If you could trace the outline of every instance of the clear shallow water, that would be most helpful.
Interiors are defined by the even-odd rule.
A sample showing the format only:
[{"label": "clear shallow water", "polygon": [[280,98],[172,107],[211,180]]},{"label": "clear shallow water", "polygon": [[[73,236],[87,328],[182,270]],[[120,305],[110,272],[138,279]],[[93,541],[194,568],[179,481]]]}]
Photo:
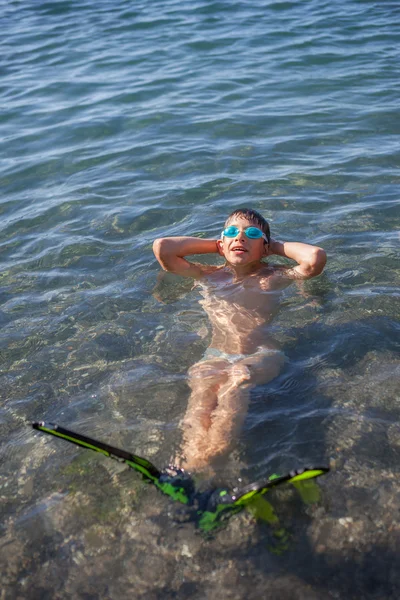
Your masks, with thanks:
[{"label": "clear shallow water", "polygon": [[[141,597],[260,597],[267,587],[277,597],[398,598],[399,497],[398,310],[399,14],[397,2],[112,2],[32,2],[1,2],[1,166],[0,240],[1,408],[2,586],[5,596],[110,598]],[[235,518],[214,540],[206,541],[176,519],[176,508],[130,473],[105,460],[33,433],[26,424],[41,418],[71,426],[165,464],[180,445],[179,421],[185,410],[188,393],[186,371],[207,348],[207,320],[189,283],[173,277],[157,280],[159,270],[151,251],[153,238],[168,234],[216,236],[227,213],[244,204],[262,211],[277,238],[322,244],[330,260],[324,276],[286,292],[272,330],[288,355],[287,367],[272,384],[255,389],[243,435],[223,475],[250,480],[306,463],[331,463],[335,470],[321,483],[323,501],[316,507],[306,507],[290,491],[270,496],[292,540],[281,558],[270,552],[271,530],[246,515]]]}]

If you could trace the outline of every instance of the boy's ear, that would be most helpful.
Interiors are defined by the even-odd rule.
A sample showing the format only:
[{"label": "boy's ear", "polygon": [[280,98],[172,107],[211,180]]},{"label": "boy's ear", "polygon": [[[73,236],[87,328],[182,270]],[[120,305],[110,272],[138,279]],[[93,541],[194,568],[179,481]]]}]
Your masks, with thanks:
[{"label": "boy's ear", "polygon": [[270,244],[268,242],[264,241],[263,252],[263,257],[268,256],[269,256],[270,252]]},{"label": "boy's ear", "polygon": [[221,240],[217,240],[217,242],[216,242],[219,254],[219,255],[224,256],[223,247],[223,241]]}]

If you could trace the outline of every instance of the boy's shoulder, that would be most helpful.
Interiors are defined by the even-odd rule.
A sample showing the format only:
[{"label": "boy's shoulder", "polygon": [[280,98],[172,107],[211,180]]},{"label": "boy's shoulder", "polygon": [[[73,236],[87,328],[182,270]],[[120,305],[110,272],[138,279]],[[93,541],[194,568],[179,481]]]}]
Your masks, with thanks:
[{"label": "boy's shoulder", "polygon": [[291,267],[280,265],[272,265],[265,263],[265,267],[260,270],[258,274],[259,286],[263,291],[283,289],[289,285],[294,279],[298,279],[298,277]]},{"label": "boy's shoulder", "polygon": [[[271,265],[267,263],[262,263],[261,268],[257,271],[244,277],[247,281],[268,282],[275,279],[280,280],[290,280],[295,278],[292,273],[292,269],[290,267],[279,265]],[[224,277],[232,277],[232,271],[225,266],[227,265],[208,265],[201,263],[194,262],[190,263],[200,271],[200,277],[204,277],[212,275]]]},{"label": "boy's shoulder", "polygon": [[198,271],[198,275],[194,278],[198,279],[206,277],[215,273],[222,270],[224,266],[213,265],[209,265],[202,263],[195,262],[191,262],[191,266],[192,264]]},{"label": "boy's shoulder", "polygon": [[295,280],[302,280],[310,278],[298,270],[297,266],[271,265],[268,272],[268,277],[274,279],[289,282]]},{"label": "boy's shoulder", "polygon": [[[255,272],[244,277],[242,281],[244,287],[258,289],[264,291],[281,289],[290,284],[293,278],[287,273],[289,268],[280,266],[270,265],[267,263],[262,263],[261,268]],[[201,274],[197,279],[202,279],[222,283],[232,283],[232,271],[224,265],[214,266],[216,265],[206,265],[198,263],[194,263]]]}]

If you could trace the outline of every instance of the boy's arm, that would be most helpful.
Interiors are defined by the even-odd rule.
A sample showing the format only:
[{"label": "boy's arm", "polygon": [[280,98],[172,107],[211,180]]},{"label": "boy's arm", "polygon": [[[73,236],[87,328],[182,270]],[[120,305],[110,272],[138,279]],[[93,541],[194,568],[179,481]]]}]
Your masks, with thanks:
[{"label": "boy's arm", "polygon": [[216,240],[210,240],[193,237],[171,237],[156,239],[153,244],[153,251],[162,268],[167,271],[184,276],[199,278],[215,268],[204,265],[192,263],[186,260],[185,256],[197,254],[202,254],[219,253]]},{"label": "boy's arm", "polygon": [[295,279],[308,279],[317,276],[322,272],[326,262],[326,253],[322,248],[315,246],[298,242],[281,242],[271,239],[269,250],[269,254],[274,254],[294,260],[298,263],[295,267],[284,267],[283,269],[288,277]]}]

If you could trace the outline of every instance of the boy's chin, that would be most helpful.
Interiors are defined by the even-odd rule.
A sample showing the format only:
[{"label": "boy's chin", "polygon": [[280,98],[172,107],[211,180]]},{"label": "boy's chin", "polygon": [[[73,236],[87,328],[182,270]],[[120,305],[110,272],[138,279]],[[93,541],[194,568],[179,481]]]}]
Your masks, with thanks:
[{"label": "boy's chin", "polygon": [[255,263],[259,261],[263,257],[260,257],[260,259],[254,259],[254,257],[251,257],[246,254],[237,254],[239,255],[229,256],[229,258],[226,258],[227,262],[233,266],[245,266],[249,264]]}]

